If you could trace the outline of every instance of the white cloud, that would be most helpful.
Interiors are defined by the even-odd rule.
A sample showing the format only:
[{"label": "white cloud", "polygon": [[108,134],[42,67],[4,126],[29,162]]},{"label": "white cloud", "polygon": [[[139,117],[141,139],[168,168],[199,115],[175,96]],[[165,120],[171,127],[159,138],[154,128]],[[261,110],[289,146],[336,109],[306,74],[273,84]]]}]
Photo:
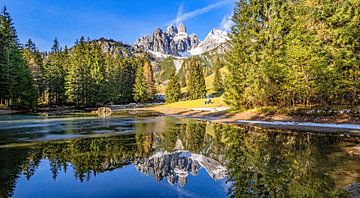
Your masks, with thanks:
[{"label": "white cloud", "polygon": [[183,13],[183,4],[181,4],[178,9],[178,10],[176,18],[176,24],[179,24],[181,22],[180,19],[180,18]]},{"label": "white cloud", "polygon": [[183,4],[182,4],[179,6],[177,15],[176,19],[172,20],[165,24],[166,25],[183,22],[190,19],[195,17],[206,13],[214,9],[224,5],[231,2],[234,2],[234,0],[223,0],[216,3],[211,4],[202,8],[196,9],[196,10],[184,13],[183,12]]},{"label": "white cloud", "polygon": [[234,26],[235,23],[232,20],[233,15],[231,14],[227,14],[229,15],[224,16],[224,18],[223,18],[221,23],[220,24],[221,29],[227,32],[230,32],[231,31],[231,27]]}]

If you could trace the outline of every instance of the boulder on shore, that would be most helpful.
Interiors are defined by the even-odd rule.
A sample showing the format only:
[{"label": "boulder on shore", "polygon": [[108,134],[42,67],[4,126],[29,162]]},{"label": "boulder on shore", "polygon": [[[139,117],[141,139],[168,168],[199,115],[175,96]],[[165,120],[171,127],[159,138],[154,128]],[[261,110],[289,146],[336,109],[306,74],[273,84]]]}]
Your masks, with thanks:
[{"label": "boulder on shore", "polygon": [[102,117],[106,117],[111,116],[112,112],[112,110],[110,108],[106,107],[101,107],[95,112],[99,115],[98,116]]}]

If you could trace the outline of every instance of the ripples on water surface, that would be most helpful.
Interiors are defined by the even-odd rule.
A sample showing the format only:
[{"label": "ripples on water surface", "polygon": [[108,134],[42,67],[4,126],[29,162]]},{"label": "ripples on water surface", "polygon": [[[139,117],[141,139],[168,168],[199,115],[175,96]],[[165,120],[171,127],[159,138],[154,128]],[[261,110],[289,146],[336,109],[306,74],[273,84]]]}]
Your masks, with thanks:
[{"label": "ripples on water surface", "polygon": [[141,117],[126,115],[104,118],[68,115],[46,117],[33,115],[0,116],[0,197],[75,197],[83,196],[88,197],[224,197],[228,196],[263,197],[283,196],[288,197],[345,197],[350,195],[343,189],[350,184],[360,182],[360,168],[359,137],[350,137],[340,134],[325,134],[265,129],[250,127],[237,127],[184,119],[178,119],[159,116]]}]

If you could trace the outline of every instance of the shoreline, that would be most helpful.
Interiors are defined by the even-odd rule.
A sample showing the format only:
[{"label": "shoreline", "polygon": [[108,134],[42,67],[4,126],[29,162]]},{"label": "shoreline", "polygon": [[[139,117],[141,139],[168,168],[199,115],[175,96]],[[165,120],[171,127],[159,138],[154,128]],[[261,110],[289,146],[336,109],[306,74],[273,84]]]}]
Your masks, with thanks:
[{"label": "shoreline", "polygon": [[194,110],[190,108],[169,108],[158,106],[148,107],[130,109],[133,110],[145,110],[159,112],[166,116],[181,118],[189,118],[212,122],[242,126],[256,126],[266,128],[284,129],[314,132],[339,133],[346,132],[355,135],[360,136],[360,118],[356,117],[348,117],[326,116],[315,117],[297,116],[291,116],[279,114],[271,115],[265,115],[260,113],[256,113],[250,110],[248,111],[236,113],[226,111],[221,111],[215,112]]},{"label": "shoreline", "polygon": [[[190,118],[205,121],[242,126],[255,126],[265,128],[294,130],[306,132],[338,133],[345,133],[360,136],[360,117],[347,115],[337,116],[311,116],[295,115],[291,116],[284,114],[276,113],[272,114],[259,112],[254,110],[249,110],[241,112],[232,112],[227,109],[229,108],[221,107],[199,108],[170,108],[160,104],[153,104],[141,105],[137,104],[135,105],[118,105],[108,106],[112,109],[114,114],[124,111],[126,112],[137,111],[153,111],[165,116],[180,118]],[[0,115],[8,115],[22,113],[27,113],[19,110],[0,110]],[[65,107],[60,109],[48,110],[49,113],[55,112],[60,113],[70,112],[73,111]]]}]

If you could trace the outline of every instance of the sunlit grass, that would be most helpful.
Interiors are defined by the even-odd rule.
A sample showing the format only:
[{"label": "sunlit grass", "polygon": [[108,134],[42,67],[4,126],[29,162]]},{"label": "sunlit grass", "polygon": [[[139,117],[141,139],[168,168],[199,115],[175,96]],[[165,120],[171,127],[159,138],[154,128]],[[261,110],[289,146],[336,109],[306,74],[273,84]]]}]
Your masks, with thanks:
[{"label": "sunlit grass", "polygon": [[212,103],[210,104],[205,104],[206,99],[190,100],[186,101],[182,101],[174,103],[168,104],[163,105],[162,107],[171,108],[202,108],[221,107],[227,107],[227,106],[223,100],[223,98],[222,97],[218,97],[216,98],[211,98]]}]

